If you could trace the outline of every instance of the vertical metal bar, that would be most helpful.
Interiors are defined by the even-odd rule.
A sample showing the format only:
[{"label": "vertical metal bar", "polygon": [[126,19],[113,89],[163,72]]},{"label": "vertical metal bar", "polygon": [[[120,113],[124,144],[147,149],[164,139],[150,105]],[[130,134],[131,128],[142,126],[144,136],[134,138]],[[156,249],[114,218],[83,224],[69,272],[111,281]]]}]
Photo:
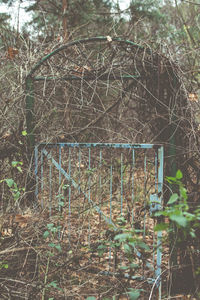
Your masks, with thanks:
[{"label": "vertical metal bar", "polygon": [[79,162],[78,165],[78,188],[79,194],[80,196],[81,188],[81,150],[79,146],[79,151],[78,158]]},{"label": "vertical metal bar", "polygon": [[111,160],[110,173],[110,224],[112,220],[112,188],[113,174],[113,169],[112,162]]},{"label": "vertical metal bar", "polygon": [[91,148],[89,148],[88,159],[88,161],[89,159],[88,164],[89,162],[88,167],[89,174],[88,179],[88,193],[89,203],[91,200]]},{"label": "vertical metal bar", "polygon": [[41,207],[44,208],[44,198],[43,200],[44,196],[43,194],[44,188],[44,167],[43,163],[44,164],[43,149],[41,151]]},{"label": "vertical metal bar", "polygon": [[70,244],[71,232],[71,149],[69,146],[68,157],[68,171],[70,179],[69,183],[68,194],[68,218],[69,216],[68,225],[68,232],[69,242]]},{"label": "vertical metal bar", "polygon": [[144,220],[143,235],[144,240],[146,236],[146,193],[147,177],[147,159],[146,152],[145,150],[144,165]]},{"label": "vertical metal bar", "polygon": [[[112,222],[112,192],[113,176],[113,170],[112,161],[112,157],[111,159],[110,174],[110,225]],[[109,269],[110,271],[111,261],[111,246],[109,249]]]},{"label": "vertical metal bar", "polygon": [[[49,169],[49,203],[50,201],[49,206],[49,213],[51,217],[51,212],[52,206],[51,208],[52,202],[52,163],[50,160],[49,164],[50,162]],[[52,151],[50,149],[50,156],[52,155]]]},{"label": "vertical metal bar", "polygon": [[[158,278],[157,283],[158,281],[157,285],[159,289],[159,299],[161,299],[161,271],[162,253],[162,231],[158,231],[157,234],[157,265],[156,274],[156,278]],[[162,197],[163,191],[163,177],[164,159],[164,149],[162,145],[158,150],[158,196],[160,193],[160,197]]]},{"label": "vertical metal bar", "polygon": [[59,203],[58,208],[59,206],[59,211],[61,211],[62,207],[60,203],[62,199],[61,194],[62,189],[61,188],[61,169],[62,155],[61,151],[62,149],[60,144],[59,146],[59,168],[60,166],[59,173],[59,189],[58,191],[59,195],[58,199]]},{"label": "vertical metal bar", "polygon": [[[99,194],[98,196],[99,200],[100,210],[102,207],[102,179],[101,175],[102,169],[101,171],[102,167],[102,151],[100,148],[99,159],[99,172],[100,170],[99,179]],[[101,214],[99,214],[99,220],[101,223]]]},{"label": "vertical metal bar", "polygon": [[131,195],[132,203],[132,217],[131,215],[132,221],[132,226],[133,228],[134,220],[134,178],[135,162],[135,151],[136,150],[132,149],[132,197]]},{"label": "vertical metal bar", "polygon": [[[89,173],[88,182],[88,193],[89,207],[91,204],[91,148],[89,148],[88,157],[88,169]],[[89,247],[91,242],[90,235],[91,230],[90,219],[90,208],[89,210],[88,225],[88,239]]]},{"label": "vertical metal bar", "polygon": [[[155,193],[158,194],[158,151],[154,151],[155,163],[155,167],[154,165],[155,169]],[[155,231],[153,231],[153,265],[155,268],[155,251],[156,253],[155,246]]]},{"label": "vertical metal bar", "polygon": [[35,177],[36,181],[35,194],[36,201],[38,201],[39,184],[38,175],[38,146],[35,146],[34,157],[35,155]]},{"label": "vertical metal bar", "polygon": [[121,216],[123,212],[123,153],[121,153]]},{"label": "vertical metal bar", "polygon": [[157,193],[158,183],[158,153],[159,152],[155,151],[155,193]]}]

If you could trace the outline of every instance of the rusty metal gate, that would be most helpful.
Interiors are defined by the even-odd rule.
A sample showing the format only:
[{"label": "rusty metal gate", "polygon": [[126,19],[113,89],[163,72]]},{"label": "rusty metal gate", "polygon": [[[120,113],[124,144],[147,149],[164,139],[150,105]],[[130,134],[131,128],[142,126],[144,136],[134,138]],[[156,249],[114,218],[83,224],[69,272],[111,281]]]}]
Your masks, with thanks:
[{"label": "rusty metal gate", "polygon": [[35,194],[37,201],[42,208],[48,208],[50,216],[56,211],[65,216],[64,232],[70,248],[90,249],[89,259],[98,269],[102,274],[130,277],[137,280],[143,280],[159,288],[159,299],[161,299],[161,287],[162,231],[155,232],[154,227],[158,220],[153,214],[162,208],[163,172],[163,146],[150,144],[75,143],[59,143],[55,144],[40,144],[35,147],[35,171],[36,185]]}]

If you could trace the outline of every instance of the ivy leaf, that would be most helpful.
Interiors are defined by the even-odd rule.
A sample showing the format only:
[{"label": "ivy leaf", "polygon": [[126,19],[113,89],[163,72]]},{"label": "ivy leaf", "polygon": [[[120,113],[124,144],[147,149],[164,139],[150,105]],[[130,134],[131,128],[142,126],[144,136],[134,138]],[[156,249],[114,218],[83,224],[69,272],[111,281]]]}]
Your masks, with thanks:
[{"label": "ivy leaf", "polygon": [[183,175],[181,171],[179,169],[176,173],[176,179],[180,180],[181,179],[183,178]]},{"label": "ivy leaf", "polygon": [[61,245],[57,244],[59,245],[55,245],[55,248],[59,251],[61,252],[62,250]]},{"label": "ivy leaf", "polygon": [[130,268],[127,266],[120,266],[119,268],[122,270],[128,270]]},{"label": "ivy leaf", "polygon": [[150,251],[150,247],[145,243],[141,241],[138,241],[137,244],[138,247],[147,251]]},{"label": "ivy leaf", "polygon": [[169,205],[175,203],[178,199],[179,197],[177,193],[174,193],[170,198],[167,204]]},{"label": "ivy leaf", "polygon": [[19,166],[17,166],[17,170],[22,173],[22,168]]},{"label": "ivy leaf", "polygon": [[170,220],[174,221],[175,222],[182,227],[186,227],[187,225],[187,218],[181,215],[179,215],[173,214],[169,216]]},{"label": "ivy leaf", "polygon": [[155,233],[156,232],[159,231],[163,231],[167,229],[168,229],[169,225],[170,224],[164,223],[159,223],[161,224],[157,224],[154,228]]},{"label": "ivy leaf", "polygon": [[131,238],[133,236],[129,233],[121,233],[123,234],[119,234],[115,236],[114,240],[120,240],[121,242]]},{"label": "ivy leaf", "polygon": [[132,252],[130,246],[128,244],[124,244],[124,249],[125,253],[130,254]]},{"label": "ivy leaf", "polygon": [[18,161],[12,161],[11,165],[12,163],[12,167],[16,167],[18,165]]},{"label": "ivy leaf", "polygon": [[27,136],[27,131],[22,131],[22,135],[25,136]]},{"label": "ivy leaf", "polygon": [[13,197],[16,202],[20,197],[20,195],[21,195],[19,191],[18,191],[14,193]]},{"label": "ivy leaf", "polygon": [[187,200],[187,191],[185,187],[181,186],[180,187],[180,193],[184,200]]},{"label": "ivy leaf", "polygon": [[43,235],[44,238],[46,239],[49,235],[50,234],[49,231],[45,231]]},{"label": "ivy leaf", "polygon": [[48,285],[47,283],[47,287],[50,287],[57,288],[57,282],[55,281],[50,282]]},{"label": "ivy leaf", "polygon": [[14,184],[14,180],[12,179],[7,179],[5,180],[8,186],[8,187],[12,187]]},{"label": "ivy leaf", "polygon": [[49,243],[48,246],[53,248],[57,245],[55,243]]},{"label": "ivy leaf", "polygon": [[47,227],[50,231],[54,226],[54,224],[52,223],[48,224],[47,223]]},{"label": "ivy leaf", "polygon": [[139,298],[140,294],[140,290],[134,290],[132,288],[130,292],[128,292],[130,300],[137,300]]}]

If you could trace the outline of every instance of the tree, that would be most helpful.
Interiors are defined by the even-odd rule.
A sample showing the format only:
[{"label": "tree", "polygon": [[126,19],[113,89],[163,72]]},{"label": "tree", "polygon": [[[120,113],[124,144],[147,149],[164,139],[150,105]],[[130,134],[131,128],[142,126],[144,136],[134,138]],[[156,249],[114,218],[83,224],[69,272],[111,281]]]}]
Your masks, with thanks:
[{"label": "tree", "polygon": [[26,9],[33,12],[33,20],[30,22],[36,32],[40,35],[46,36],[49,41],[55,38],[63,31],[68,32],[68,38],[73,38],[78,35],[100,35],[108,24],[112,19],[110,16],[110,10],[112,6],[109,0],[104,1],[102,0],[91,0],[83,1],[79,0],[73,1],[70,0],[56,1],[44,0],[36,1]]}]

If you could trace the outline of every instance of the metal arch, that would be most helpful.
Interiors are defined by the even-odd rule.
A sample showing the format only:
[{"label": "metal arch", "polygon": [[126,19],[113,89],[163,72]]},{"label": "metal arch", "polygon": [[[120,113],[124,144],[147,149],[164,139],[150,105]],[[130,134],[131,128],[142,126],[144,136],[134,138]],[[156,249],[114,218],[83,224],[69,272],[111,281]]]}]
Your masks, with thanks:
[{"label": "metal arch", "polygon": [[[108,41],[108,38],[106,37],[100,36],[98,37],[86,38],[78,40],[73,41],[66,44],[54,50],[50,53],[42,58],[32,69],[28,74],[27,77],[32,77],[35,72],[39,69],[41,65],[51,57],[61,51],[77,44],[84,43],[96,42],[101,41]],[[144,49],[144,47],[133,42],[129,40],[123,40],[119,38],[115,38],[115,37],[111,40],[119,43],[123,43],[140,49]]]},{"label": "metal arch", "polygon": [[[54,50],[50,53],[42,58],[31,70],[26,77],[25,81],[26,91],[26,118],[27,132],[28,136],[27,137],[28,146],[32,151],[35,144],[34,129],[34,100],[34,81],[55,80],[56,78],[52,76],[48,77],[34,77],[34,74],[47,60],[61,51],[75,45],[83,43],[88,43],[102,41],[108,41],[109,43],[108,37],[102,36],[97,37],[85,38],[78,40],[72,41]],[[139,49],[143,50],[144,47],[133,42],[129,40],[125,40],[115,37],[111,40],[120,44],[126,44]],[[56,79],[63,80],[67,80],[65,81],[80,79],[80,77],[75,76],[71,76],[65,77],[58,78]],[[125,75],[124,78],[131,79],[135,79],[135,80],[140,78],[140,74],[135,74],[131,75]],[[114,78],[122,81],[123,75],[118,78]],[[108,78],[101,77],[100,80],[105,80]],[[86,75],[85,80],[90,80]],[[147,50],[152,51],[148,47]]]}]

